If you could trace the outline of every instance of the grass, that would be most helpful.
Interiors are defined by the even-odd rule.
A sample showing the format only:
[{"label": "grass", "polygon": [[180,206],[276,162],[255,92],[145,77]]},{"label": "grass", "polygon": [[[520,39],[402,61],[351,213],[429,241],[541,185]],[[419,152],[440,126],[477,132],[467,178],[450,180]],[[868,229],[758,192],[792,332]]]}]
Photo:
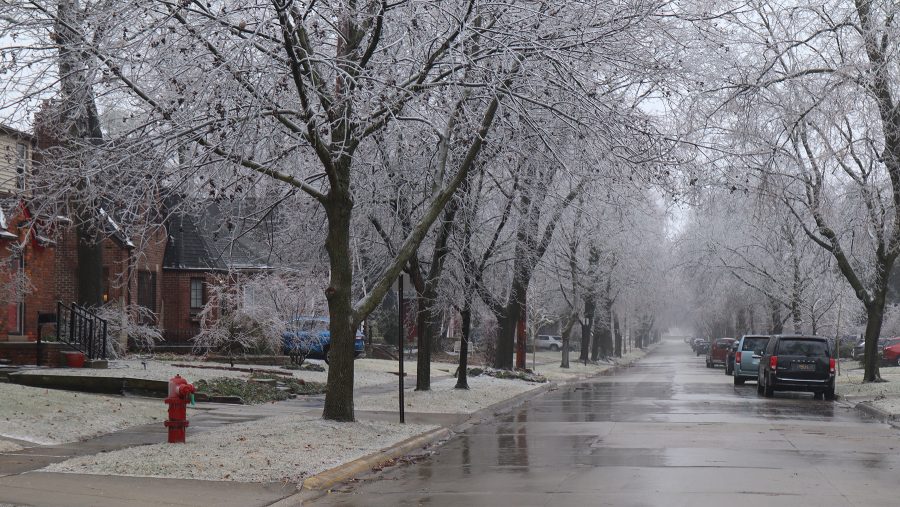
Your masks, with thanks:
[{"label": "grass", "polygon": [[287,389],[280,389],[270,384],[250,381],[242,379],[221,377],[208,380],[200,380],[195,383],[198,392],[211,396],[234,396],[239,397],[247,404],[259,404],[285,400],[290,398],[294,395],[313,395],[325,393],[325,383],[307,382],[300,379],[287,379],[270,375],[257,375],[254,379],[276,380],[276,385]]}]

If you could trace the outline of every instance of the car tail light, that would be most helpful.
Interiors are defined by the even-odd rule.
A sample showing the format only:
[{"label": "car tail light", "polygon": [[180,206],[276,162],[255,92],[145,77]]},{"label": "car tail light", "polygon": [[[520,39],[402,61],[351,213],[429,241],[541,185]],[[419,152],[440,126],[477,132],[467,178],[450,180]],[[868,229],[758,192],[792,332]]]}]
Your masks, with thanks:
[{"label": "car tail light", "polygon": [[771,369],[777,369],[777,356],[771,356],[770,359],[769,364]]},{"label": "car tail light", "polygon": [[835,359],[834,358],[830,358],[829,363],[830,373],[833,374],[835,373],[836,363]]},{"label": "car tail light", "polygon": [[735,362],[737,363],[741,363],[741,360],[742,354],[739,350],[735,355]]}]

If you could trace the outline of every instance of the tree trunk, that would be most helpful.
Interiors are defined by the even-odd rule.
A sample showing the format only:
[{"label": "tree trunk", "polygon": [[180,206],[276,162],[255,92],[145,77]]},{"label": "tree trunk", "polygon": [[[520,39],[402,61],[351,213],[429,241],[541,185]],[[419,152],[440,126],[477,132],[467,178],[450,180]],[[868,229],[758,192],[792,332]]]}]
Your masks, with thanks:
[{"label": "tree trunk", "polygon": [[623,343],[619,320],[617,312],[613,312],[613,324],[615,341],[614,346],[614,351],[615,357],[621,358],[623,354]]},{"label": "tree trunk", "polygon": [[883,290],[880,294],[876,294],[871,304],[866,306],[866,323],[864,357],[864,382],[869,382],[880,380],[879,362],[878,353],[878,342],[883,321],[885,300],[885,293]]},{"label": "tree trunk", "polygon": [[770,304],[771,318],[772,319],[771,326],[772,334],[782,334],[783,330],[783,320],[781,316],[781,304],[774,300],[770,299],[769,304]]},{"label": "tree trunk", "polygon": [[435,294],[431,293],[426,286],[426,290],[417,295],[417,313],[416,317],[417,339],[417,346],[418,350],[417,363],[416,390],[422,391],[426,391],[430,389],[430,379],[431,347],[433,339],[433,324],[432,311],[435,299]]},{"label": "tree trunk", "polygon": [[[93,70],[81,48],[80,35],[72,29],[81,25],[82,17],[79,0],[60,0],[57,5],[57,21],[55,30],[59,44],[59,56],[58,60],[61,98],[60,121],[68,136],[72,150],[85,150],[102,143],[103,134],[93,92],[91,74]],[[76,200],[72,203],[76,213],[76,233],[77,243],[76,252],[78,267],[76,277],[78,302],[84,306],[95,307],[102,304],[102,234],[96,227],[98,216],[93,204],[83,195],[87,182],[79,179]],[[90,163],[91,155],[87,155],[81,163]]]},{"label": "tree trunk", "polygon": [[603,307],[604,314],[603,317],[604,319],[600,328],[600,334],[599,338],[600,348],[600,353],[602,357],[607,358],[614,354],[613,333],[613,324],[612,307],[613,303],[607,296],[606,301]]},{"label": "tree trunk", "polygon": [[578,319],[577,310],[576,312],[573,307],[573,312],[569,317],[562,331],[562,352],[560,368],[570,368],[570,361],[569,359],[571,330],[573,329],[575,323]]},{"label": "tree trunk", "polygon": [[[325,244],[330,263],[330,276],[329,285],[325,292],[330,316],[330,332],[331,342],[327,383],[327,390],[323,418],[338,421],[355,421],[353,398],[354,376],[354,356],[355,324],[353,320],[352,291],[352,271],[350,242],[351,212],[353,205],[348,183],[346,189],[333,187],[324,206],[328,220],[328,230]],[[349,175],[349,160],[343,168],[342,174]]]},{"label": "tree trunk", "polygon": [[497,315],[498,325],[498,333],[496,339],[496,343],[494,363],[494,368],[512,370],[514,365],[514,355],[518,323],[523,313],[523,296],[527,291],[527,282],[523,283],[519,275],[514,278],[508,303],[504,306],[502,315]]},{"label": "tree trunk", "polygon": [[457,376],[457,382],[455,386],[456,389],[469,389],[467,381],[467,362],[468,348],[471,330],[471,306],[470,297],[466,297],[463,308],[460,312],[462,323],[462,333],[459,356],[459,364]]},{"label": "tree trunk", "polygon": [[579,361],[586,363],[589,359],[589,355],[592,344],[591,338],[592,336],[594,318],[596,311],[596,305],[593,294],[589,293],[584,296],[584,319],[581,328],[581,348],[579,357]]}]

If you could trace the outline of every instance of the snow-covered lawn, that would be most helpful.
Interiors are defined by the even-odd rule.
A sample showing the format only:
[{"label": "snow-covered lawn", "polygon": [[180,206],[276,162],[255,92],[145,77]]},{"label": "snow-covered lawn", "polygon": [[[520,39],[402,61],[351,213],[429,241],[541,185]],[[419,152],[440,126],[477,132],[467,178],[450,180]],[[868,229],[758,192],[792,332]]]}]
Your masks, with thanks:
[{"label": "snow-covered lawn", "polygon": [[619,364],[629,364],[645,356],[648,350],[635,349],[610,362],[600,362],[596,364],[590,363],[586,364],[578,362],[578,352],[570,352],[570,365],[568,369],[560,368],[561,352],[542,351],[537,353],[534,362],[532,354],[528,355],[527,365],[530,369],[533,363],[535,372],[544,376],[551,381],[565,381],[599,374]]},{"label": "snow-covered lawn", "polygon": [[163,420],[166,414],[165,407],[157,401],[71,392],[0,383],[0,436],[41,444],[54,444],[81,440],[120,430],[129,427]]},{"label": "snow-covered lawn", "polygon": [[[542,384],[509,379],[499,379],[483,375],[468,378],[469,390],[458,390],[454,388],[456,382],[456,378],[446,378],[431,382],[431,391],[404,391],[404,402],[408,411],[427,413],[452,413],[469,414],[522,393],[539,388]],[[398,392],[392,391],[388,393],[362,396],[354,400],[355,409],[363,411],[375,411],[396,410],[398,403]]]},{"label": "snow-covered lawn", "polygon": [[844,370],[838,378],[836,389],[837,393],[843,397],[848,397],[855,403],[867,401],[877,408],[896,415],[900,414],[900,368],[894,367],[881,367],[880,372],[883,379],[888,382],[863,383],[863,370],[859,368]]},{"label": "snow-covered lawn", "polygon": [[188,436],[186,445],[160,444],[136,447],[90,456],[80,457],[49,466],[45,471],[108,475],[142,476],[247,482],[284,482],[299,483],[305,478],[380,450],[437,427],[412,424],[400,425],[393,422],[358,421],[350,424],[323,420],[317,416],[277,416],[248,423],[229,425],[210,431]]}]

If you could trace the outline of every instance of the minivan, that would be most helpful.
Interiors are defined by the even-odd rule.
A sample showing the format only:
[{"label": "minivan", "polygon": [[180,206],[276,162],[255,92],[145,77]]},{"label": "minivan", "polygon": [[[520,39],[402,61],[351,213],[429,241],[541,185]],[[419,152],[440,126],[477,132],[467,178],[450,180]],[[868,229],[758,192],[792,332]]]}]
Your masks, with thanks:
[{"label": "minivan", "polygon": [[756,380],[758,376],[758,368],[760,359],[766,348],[769,339],[769,335],[745,335],[739,340],[737,351],[735,352],[733,372],[733,381],[734,385],[743,385],[746,380]]},{"label": "minivan", "polygon": [[758,392],[768,397],[772,397],[775,391],[800,391],[811,392],[832,401],[835,396],[835,368],[836,364],[830,340],[824,337],[797,335],[777,335],[770,338],[758,365]]}]

